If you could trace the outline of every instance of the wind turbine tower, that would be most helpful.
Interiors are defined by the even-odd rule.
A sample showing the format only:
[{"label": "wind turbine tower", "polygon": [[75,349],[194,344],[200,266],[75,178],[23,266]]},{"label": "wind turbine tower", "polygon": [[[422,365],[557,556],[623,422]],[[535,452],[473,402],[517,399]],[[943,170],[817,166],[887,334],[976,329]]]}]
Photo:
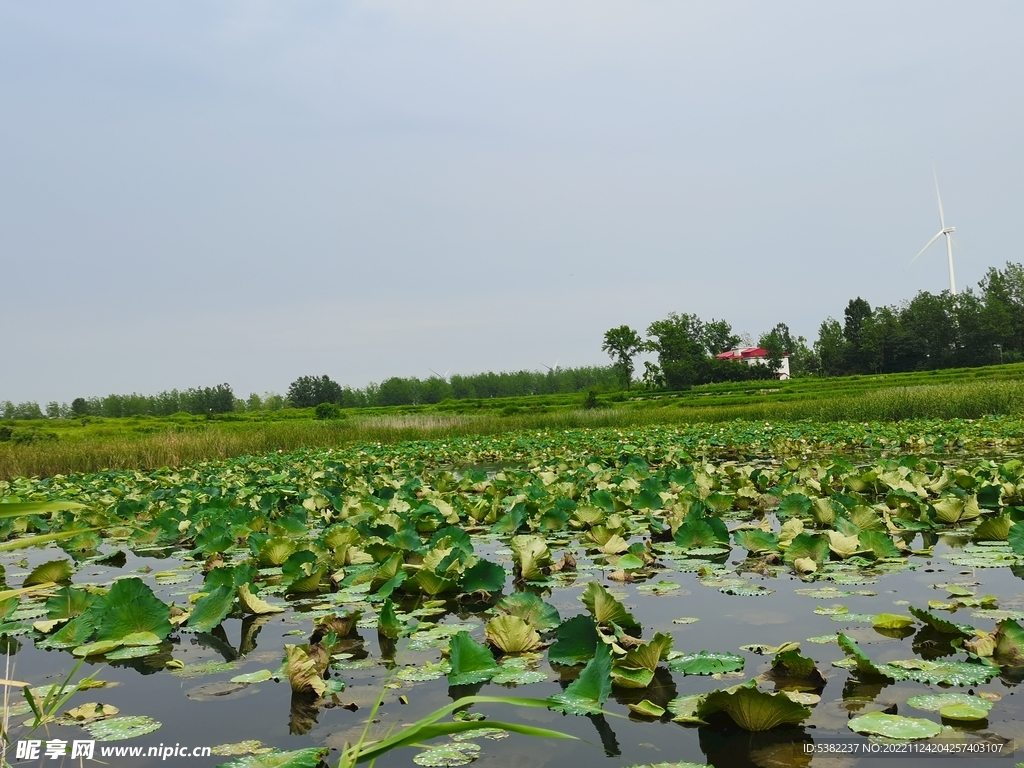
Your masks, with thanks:
[{"label": "wind turbine tower", "polygon": [[940,220],[940,230],[913,259],[910,263],[911,265],[940,238],[945,234],[946,240],[947,256],[949,276],[949,290],[952,295],[956,295],[956,290],[953,259],[953,245],[952,234],[956,228],[945,224],[943,208],[936,175],[935,180],[936,191]]}]

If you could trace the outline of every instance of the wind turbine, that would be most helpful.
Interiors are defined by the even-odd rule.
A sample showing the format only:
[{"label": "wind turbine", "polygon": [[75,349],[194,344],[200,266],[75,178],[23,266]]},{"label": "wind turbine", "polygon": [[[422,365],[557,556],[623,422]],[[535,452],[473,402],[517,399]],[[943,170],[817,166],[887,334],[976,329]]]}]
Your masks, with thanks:
[{"label": "wind turbine", "polygon": [[952,234],[955,230],[955,227],[947,227],[944,220],[944,213],[936,175],[933,168],[933,175],[935,175],[935,183],[940,219],[940,230],[912,260],[908,267],[930,248],[937,240],[944,235],[946,236],[947,255],[949,276],[950,293],[956,295],[953,259],[953,247]]}]

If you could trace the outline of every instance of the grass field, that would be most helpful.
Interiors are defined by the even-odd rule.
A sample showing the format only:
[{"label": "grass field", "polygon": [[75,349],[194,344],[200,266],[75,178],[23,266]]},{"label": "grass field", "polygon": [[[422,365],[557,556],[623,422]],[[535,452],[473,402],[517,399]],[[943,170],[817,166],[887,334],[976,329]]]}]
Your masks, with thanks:
[{"label": "grass field", "polygon": [[209,418],[182,414],[166,417],[101,418],[4,422],[15,434],[35,437],[30,441],[0,443],[0,478],[53,475],[113,468],[141,469],[305,447],[397,442],[404,440],[493,434],[526,429],[568,429],[582,427],[635,427],[649,425],[751,420],[755,421],[880,422],[920,418],[975,418],[985,415],[1024,413],[1024,363],[983,368],[854,377],[705,385],[686,392],[601,394],[598,409],[584,409],[580,394],[480,400],[447,401],[436,405],[347,410],[340,420],[316,421],[311,409],[225,414]]}]

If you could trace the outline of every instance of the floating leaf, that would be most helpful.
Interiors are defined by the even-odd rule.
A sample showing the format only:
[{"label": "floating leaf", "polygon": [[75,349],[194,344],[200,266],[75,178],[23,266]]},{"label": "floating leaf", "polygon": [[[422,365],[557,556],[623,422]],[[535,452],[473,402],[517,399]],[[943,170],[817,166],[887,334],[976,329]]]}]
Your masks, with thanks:
[{"label": "floating leaf", "polygon": [[703,650],[698,653],[685,654],[669,659],[668,666],[673,671],[689,675],[708,675],[738,671],[743,669],[746,660],[741,656],[726,652],[715,652]]},{"label": "floating leaf", "polygon": [[161,723],[146,716],[124,716],[106,719],[84,724],[83,727],[93,739],[101,742],[125,740],[149,734],[161,728]]},{"label": "floating leaf", "polygon": [[481,750],[480,746],[470,741],[458,742],[454,741],[417,753],[413,758],[414,763],[431,768],[449,768],[469,764],[479,757]]},{"label": "floating leaf", "polygon": [[897,629],[911,626],[914,622],[913,618],[901,615],[888,613],[882,613],[874,616],[872,621],[872,625],[877,628],[888,629]]},{"label": "floating leaf", "polygon": [[263,669],[251,673],[241,674],[230,678],[230,682],[235,683],[257,683],[266,681],[273,678],[273,673],[267,669]]},{"label": "floating leaf", "polygon": [[255,754],[238,758],[222,765],[217,768],[272,768],[316,768],[327,754],[329,749],[320,747],[315,747],[291,751],[259,751]]},{"label": "floating leaf", "polygon": [[919,718],[914,718],[877,712],[873,712],[849,720],[847,724],[850,729],[856,732],[902,740],[915,740],[936,737],[942,730],[941,725],[930,720]]},{"label": "floating leaf", "polygon": [[119,713],[119,709],[113,705],[91,702],[73,708],[65,712],[65,717],[78,723],[85,723],[113,717]]},{"label": "floating leaf", "polygon": [[955,720],[964,720],[969,721],[986,719],[988,712],[992,709],[993,703],[973,695],[954,693],[944,693],[942,694],[918,695],[907,698],[907,704],[914,708],[928,711],[939,712],[942,717]]}]

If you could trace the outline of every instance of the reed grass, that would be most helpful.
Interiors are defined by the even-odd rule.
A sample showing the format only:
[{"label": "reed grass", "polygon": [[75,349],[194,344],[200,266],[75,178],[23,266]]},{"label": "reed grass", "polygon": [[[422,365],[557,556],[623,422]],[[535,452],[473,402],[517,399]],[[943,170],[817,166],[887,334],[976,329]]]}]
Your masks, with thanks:
[{"label": "reed grass", "polygon": [[792,421],[835,422],[897,421],[917,418],[948,419],[1024,413],[1024,381],[973,380],[965,382],[869,390],[861,393],[787,399],[770,399],[744,404],[706,404],[666,399],[591,410],[569,408],[547,412],[524,412],[506,416],[490,410],[479,415],[426,412],[364,415],[337,421],[310,420],[215,422],[184,432],[171,429],[151,434],[109,434],[77,440],[62,440],[24,445],[0,444],[0,478],[95,472],[107,469],[149,469],[308,447],[331,447],[358,444],[391,444],[409,440],[443,439],[535,429],[626,428],[665,424],[716,422],[739,420],[782,422]]}]

